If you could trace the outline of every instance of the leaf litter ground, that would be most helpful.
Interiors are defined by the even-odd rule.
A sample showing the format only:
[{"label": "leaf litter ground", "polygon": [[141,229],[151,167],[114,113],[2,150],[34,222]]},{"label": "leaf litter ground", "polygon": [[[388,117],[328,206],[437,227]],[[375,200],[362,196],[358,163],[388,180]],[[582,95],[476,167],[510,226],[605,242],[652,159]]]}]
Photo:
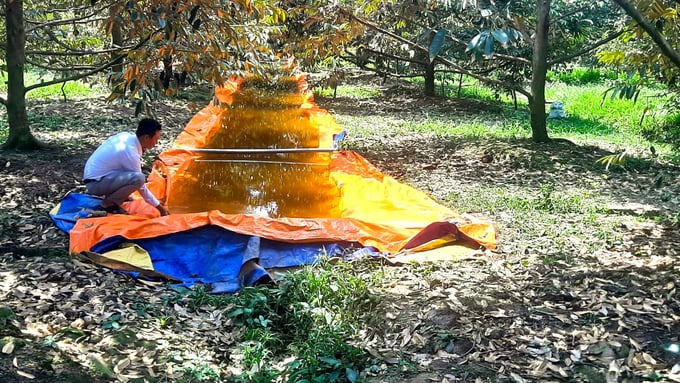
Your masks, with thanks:
[{"label": "leaf litter ground", "polygon": [[[417,121],[430,113],[468,118],[478,112],[497,113],[499,109],[482,102],[423,98],[402,87],[390,87],[379,99],[318,99],[318,103],[332,112],[350,131],[346,145],[369,159],[382,171],[431,194],[437,200],[461,212],[486,216],[499,227],[500,249],[451,263],[385,265],[380,305],[354,344],[367,351],[376,363],[365,375],[369,382],[583,381],[592,382],[660,380],[680,381],[680,357],[663,347],[680,341],[680,307],[678,250],[680,229],[677,224],[679,180],[677,167],[643,160],[630,169],[606,172],[594,160],[609,153],[601,143],[557,141],[548,147],[521,140],[471,139],[428,133],[394,131],[402,121]],[[56,382],[131,380],[144,377],[157,381],[186,380],[186,371],[221,371],[225,382],[233,369],[230,351],[236,346],[238,329],[217,310],[196,312],[166,302],[174,292],[163,285],[149,285],[66,256],[69,238],[54,227],[46,214],[68,191],[84,191],[79,181],[85,159],[105,136],[134,125],[130,107],[82,100],[67,102],[43,102],[29,106],[35,135],[54,148],[32,153],[0,152],[1,191],[0,198],[0,381]],[[145,170],[196,111],[182,101],[160,103],[156,111],[166,130],[164,142],[147,158]]]}]

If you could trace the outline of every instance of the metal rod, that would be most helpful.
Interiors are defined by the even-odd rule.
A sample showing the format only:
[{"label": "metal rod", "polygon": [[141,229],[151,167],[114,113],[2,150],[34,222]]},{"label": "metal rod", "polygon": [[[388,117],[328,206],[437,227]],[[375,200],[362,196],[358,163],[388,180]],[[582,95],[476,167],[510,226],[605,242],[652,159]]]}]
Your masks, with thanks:
[{"label": "metal rod", "polygon": [[282,164],[299,165],[322,166],[329,166],[329,164],[317,163],[294,162],[288,161],[281,161],[259,160],[222,160],[218,159],[212,160],[200,160],[200,159],[193,162],[224,163],[253,163],[276,164]]},{"label": "metal rod", "polygon": [[310,152],[332,152],[337,151],[337,149],[329,148],[273,148],[253,149],[249,148],[239,149],[222,149],[200,148],[178,148],[185,150],[193,152],[202,153],[228,153],[239,154],[262,153],[287,153]]}]

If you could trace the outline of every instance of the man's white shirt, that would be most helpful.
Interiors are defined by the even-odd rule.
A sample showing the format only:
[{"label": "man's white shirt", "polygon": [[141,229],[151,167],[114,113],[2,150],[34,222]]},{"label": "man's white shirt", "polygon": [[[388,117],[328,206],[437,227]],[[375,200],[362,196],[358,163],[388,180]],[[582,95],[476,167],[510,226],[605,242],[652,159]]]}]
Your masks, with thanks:
[{"label": "man's white shirt", "polygon": [[[104,177],[120,171],[132,171],[141,173],[141,157],[143,153],[142,147],[136,135],[128,132],[121,132],[105,140],[88,159],[85,165],[83,180],[89,179],[99,181]],[[144,200],[153,206],[158,206],[159,202],[144,184],[139,190]]]}]

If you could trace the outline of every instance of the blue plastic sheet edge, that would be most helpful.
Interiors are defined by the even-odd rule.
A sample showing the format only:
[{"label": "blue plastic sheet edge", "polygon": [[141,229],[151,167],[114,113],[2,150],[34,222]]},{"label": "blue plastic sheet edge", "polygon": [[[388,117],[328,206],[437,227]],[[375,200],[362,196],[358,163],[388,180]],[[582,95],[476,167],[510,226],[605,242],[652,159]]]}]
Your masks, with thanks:
[{"label": "blue plastic sheet edge", "polygon": [[[349,253],[347,249],[357,249],[357,254],[374,256],[379,254],[375,249],[352,242],[289,243],[236,233],[218,226],[208,225],[188,230],[146,239],[128,239],[121,236],[109,237],[96,244],[90,251],[101,253],[116,249],[125,243],[135,243],[147,251],[150,255],[154,270],[171,276],[183,281],[181,285],[189,288],[197,284],[207,285],[215,293],[232,293],[265,279],[266,269],[275,268],[284,268],[316,263],[321,257],[331,257]],[[79,193],[69,193],[60,203],[58,211],[50,216],[57,227],[68,233],[73,227],[78,219],[91,216],[91,211],[97,208],[101,200],[97,197]],[[260,267],[255,269],[245,276],[239,277],[242,265],[251,260],[255,260]]]}]

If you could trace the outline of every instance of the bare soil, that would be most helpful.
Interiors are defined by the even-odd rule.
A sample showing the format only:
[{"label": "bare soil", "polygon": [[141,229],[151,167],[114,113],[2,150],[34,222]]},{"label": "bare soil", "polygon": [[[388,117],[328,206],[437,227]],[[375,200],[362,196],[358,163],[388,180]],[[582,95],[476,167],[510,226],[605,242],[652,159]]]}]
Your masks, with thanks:
[{"label": "bare soil", "polygon": [[[342,97],[316,100],[340,119],[371,115],[381,134],[349,136],[349,145],[386,173],[426,191],[449,207],[466,206],[461,200],[493,191],[539,203],[542,209],[508,209],[501,203],[485,211],[472,211],[490,218],[499,228],[500,249],[465,260],[424,265],[396,265],[387,267],[382,302],[360,345],[379,361],[379,370],[363,372],[371,382],[580,381],[587,382],[660,380],[680,382],[680,357],[663,347],[680,341],[679,247],[680,227],[676,224],[680,191],[679,168],[644,158],[633,167],[608,172],[594,162],[611,151],[596,142],[536,144],[521,140],[474,140],[430,134],[392,131],[393,121],[411,121],[430,112],[467,118],[477,113],[498,113],[498,107],[479,101],[422,98],[416,91],[378,83],[385,95],[368,101]],[[49,148],[31,153],[0,151],[0,382],[176,381],[187,366],[210,365],[222,371],[221,381],[231,381],[228,349],[234,345],[233,329],[217,312],[189,313],[177,307],[170,327],[139,321],[140,311],[172,293],[164,285],[149,285],[68,257],[68,236],[54,227],[47,214],[67,192],[85,190],[80,181],[85,159],[107,135],[133,127],[133,108],[124,104],[106,104],[98,100],[33,102],[30,107],[33,132]],[[203,104],[176,100],[158,104],[156,113],[165,128],[164,140],[148,157],[147,167]],[[578,195],[597,195],[601,209],[582,211],[559,207]],[[114,317],[122,327],[110,328]],[[543,202],[554,198],[553,209]],[[551,184],[554,192],[540,191]]]}]

